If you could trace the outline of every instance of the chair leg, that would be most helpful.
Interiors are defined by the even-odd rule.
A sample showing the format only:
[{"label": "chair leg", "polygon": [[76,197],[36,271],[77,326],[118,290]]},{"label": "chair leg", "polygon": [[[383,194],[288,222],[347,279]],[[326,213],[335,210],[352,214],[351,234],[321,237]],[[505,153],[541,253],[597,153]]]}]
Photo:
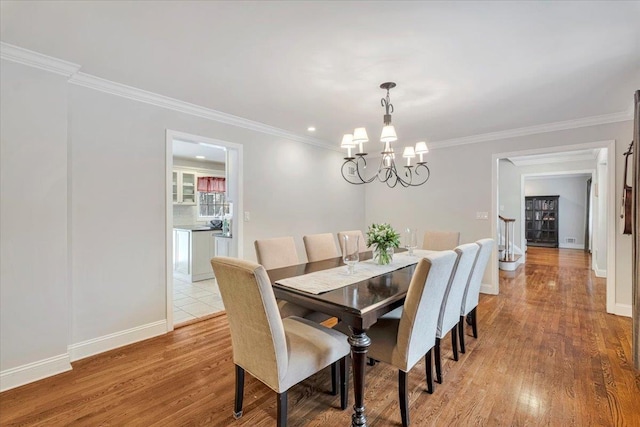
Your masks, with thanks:
[{"label": "chair leg", "polygon": [[402,427],[407,427],[409,424],[408,397],[408,373],[399,370],[398,380],[399,396],[399,403],[401,415],[402,423]]},{"label": "chair leg", "polygon": [[288,402],[287,397],[287,391],[277,394],[277,427],[287,427],[287,414],[288,410],[287,406]]},{"label": "chair leg", "polygon": [[451,337],[453,354],[455,362],[456,361],[458,361],[458,351],[457,340],[457,336],[456,332],[458,328],[458,327],[457,323],[454,328],[450,331]]},{"label": "chair leg", "polygon": [[460,345],[460,352],[464,354],[465,352],[464,331],[464,316],[460,316],[460,320],[458,326],[458,330]]},{"label": "chair leg", "polygon": [[243,402],[244,378],[244,369],[237,365],[235,365],[236,383],[235,396],[234,415],[233,413],[234,419],[239,419],[243,414],[242,410]]},{"label": "chair leg", "polygon": [[375,365],[377,361],[374,359],[369,357],[367,361],[367,365],[370,366],[375,366]]},{"label": "chair leg", "polygon": [[440,338],[436,338],[435,351],[435,360],[436,378],[436,382],[441,384],[442,382],[441,364],[440,345]]},{"label": "chair leg", "polygon": [[433,377],[432,354],[432,349],[431,349],[426,353],[425,358],[426,379],[427,381],[427,392],[430,394],[434,393],[433,392]]},{"label": "chair leg", "polygon": [[471,324],[474,338],[478,338],[477,326],[476,311],[477,307],[475,307],[471,312]]},{"label": "chair leg", "polygon": [[332,364],[331,365],[331,378],[332,384],[331,391],[331,395],[336,396],[338,393],[338,387],[339,379],[338,374],[339,376],[338,369],[338,361],[337,361]]},{"label": "chair leg", "polygon": [[348,362],[349,360],[349,356],[346,356],[340,360],[340,383],[341,405],[341,409],[343,410],[347,408],[348,402],[348,394],[349,372]]}]

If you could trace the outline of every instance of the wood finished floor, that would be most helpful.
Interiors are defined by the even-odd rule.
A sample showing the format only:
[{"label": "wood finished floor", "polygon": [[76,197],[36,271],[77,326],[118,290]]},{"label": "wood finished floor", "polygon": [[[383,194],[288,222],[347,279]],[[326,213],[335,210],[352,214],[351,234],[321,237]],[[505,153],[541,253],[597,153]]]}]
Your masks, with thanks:
[{"label": "wood finished floor", "polygon": [[[467,330],[467,353],[457,362],[453,362],[449,338],[443,341],[443,385],[437,384],[433,396],[426,393],[423,361],[413,368],[409,376],[411,426],[418,426],[549,426],[640,426],[640,374],[633,369],[630,347],[631,319],[605,314],[605,281],[594,277],[588,268],[590,259],[582,251],[529,248],[527,263],[515,272],[501,272],[500,296],[482,295],[478,312],[479,340],[473,339]],[[0,426],[63,426],[275,426],[275,394],[259,382],[246,376],[244,416],[236,421],[231,417],[234,391],[234,376],[227,319],[224,315],[181,328],[171,333],[75,362],[71,371],[0,394]],[[289,426],[349,426],[351,410],[339,411],[339,397],[329,396],[330,378],[328,372],[322,372],[291,389],[289,400]],[[367,369],[366,407],[370,426],[391,426],[400,424],[397,396],[397,372],[383,363]]]}]

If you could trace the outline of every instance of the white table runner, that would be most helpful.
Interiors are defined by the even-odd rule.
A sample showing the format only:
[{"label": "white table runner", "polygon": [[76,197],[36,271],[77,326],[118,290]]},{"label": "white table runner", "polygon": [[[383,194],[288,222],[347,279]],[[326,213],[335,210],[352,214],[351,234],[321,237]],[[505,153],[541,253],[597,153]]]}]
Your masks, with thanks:
[{"label": "white table runner", "polygon": [[420,259],[429,254],[436,251],[424,250],[414,250],[414,256],[408,255],[408,251],[394,254],[392,263],[385,265],[379,265],[370,259],[356,264],[354,274],[347,274],[347,266],[342,266],[335,268],[319,271],[276,281],[275,283],[312,294],[320,294],[397,270],[413,264],[417,264]]}]

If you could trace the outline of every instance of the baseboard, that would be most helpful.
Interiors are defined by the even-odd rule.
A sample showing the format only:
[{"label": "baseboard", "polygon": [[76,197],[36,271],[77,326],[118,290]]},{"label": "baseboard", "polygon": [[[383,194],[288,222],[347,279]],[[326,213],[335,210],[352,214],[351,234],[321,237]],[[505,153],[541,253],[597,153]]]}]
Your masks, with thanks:
[{"label": "baseboard", "polygon": [[600,269],[596,266],[594,269],[595,276],[601,278],[606,278],[607,276],[607,270],[603,269]]},{"label": "baseboard", "polygon": [[628,317],[632,317],[632,306],[628,304],[615,303],[615,307],[613,315],[614,314],[620,316]]},{"label": "baseboard", "polygon": [[191,282],[195,282],[205,280],[214,278],[214,276],[213,272],[209,272],[209,273],[196,274],[192,275],[191,280]]},{"label": "baseboard", "polygon": [[481,286],[480,291],[480,293],[495,295],[499,294],[498,293],[498,290],[493,286],[492,285],[483,283]]},{"label": "baseboard", "polygon": [[597,264],[597,262],[595,258],[595,255],[592,255],[592,269],[596,277],[602,278],[606,278],[607,276],[607,270],[605,269],[600,269]]},{"label": "baseboard", "polygon": [[70,358],[68,353],[67,353],[6,370],[0,372],[0,392],[4,391],[67,371],[71,370]]},{"label": "baseboard", "polygon": [[577,249],[584,250],[584,244],[580,244],[564,243],[559,243],[559,248],[568,249]]},{"label": "baseboard", "polygon": [[167,325],[166,320],[159,321],[122,331],[78,343],[70,345],[68,348],[70,360],[74,361],[120,347],[167,333]]}]

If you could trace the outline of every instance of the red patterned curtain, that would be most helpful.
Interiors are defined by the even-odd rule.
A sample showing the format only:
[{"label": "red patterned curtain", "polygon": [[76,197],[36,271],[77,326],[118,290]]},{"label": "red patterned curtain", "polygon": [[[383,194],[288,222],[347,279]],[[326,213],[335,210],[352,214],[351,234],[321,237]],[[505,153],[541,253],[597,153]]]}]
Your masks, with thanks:
[{"label": "red patterned curtain", "polygon": [[197,189],[199,192],[212,193],[226,193],[226,182],[225,178],[211,177],[199,177],[198,180]]}]

